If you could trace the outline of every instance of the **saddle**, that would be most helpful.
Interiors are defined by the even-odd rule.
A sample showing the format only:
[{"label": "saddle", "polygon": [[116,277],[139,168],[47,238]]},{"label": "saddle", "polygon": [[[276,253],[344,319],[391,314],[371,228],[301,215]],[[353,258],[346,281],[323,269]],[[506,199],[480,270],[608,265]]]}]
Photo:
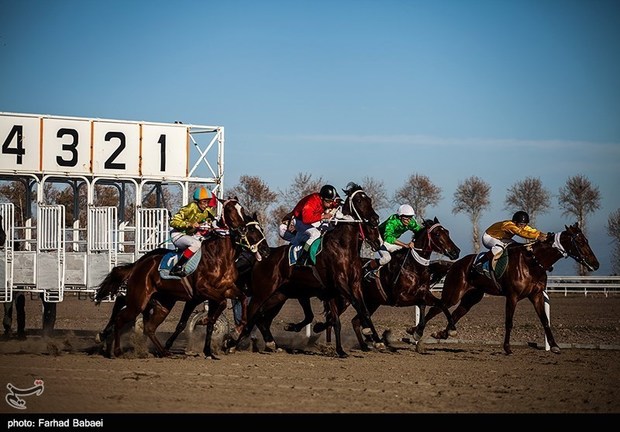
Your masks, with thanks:
[{"label": "saddle", "polygon": [[494,271],[491,270],[491,263],[492,257],[489,257],[489,251],[485,252],[479,253],[474,261],[473,269],[478,273],[490,279],[501,292],[501,287],[498,281],[504,273],[508,265],[508,252],[505,248],[503,252],[498,260]]},{"label": "saddle", "polygon": [[[302,248],[298,251],[296,250],[296,246],[292,245],[289,246],[288,256],[289,258],[289,265],[311,266],[316,265],[316,259],[317,255],[321,252],[322,248],[322,237],[319,237],[311,244],[309,252],[304,254]],[[301,257],[297,255],[301,252]]]},{"label": "saddle", "polygon": [[[159,265],[158,270],[162,279],[169,279],[180,280],[181,278],[177,276],[172,276],[169,274],[172,267],[177,263],[179,259],[182,254],[182,251],[174,250],[176,251],[171,251],[165,254],[162,258]],[[187,274],[188,275],[192,274],[196,269],[201,258],[201,250],[199,249],[188,261],[185,265],[184,268]]]}]

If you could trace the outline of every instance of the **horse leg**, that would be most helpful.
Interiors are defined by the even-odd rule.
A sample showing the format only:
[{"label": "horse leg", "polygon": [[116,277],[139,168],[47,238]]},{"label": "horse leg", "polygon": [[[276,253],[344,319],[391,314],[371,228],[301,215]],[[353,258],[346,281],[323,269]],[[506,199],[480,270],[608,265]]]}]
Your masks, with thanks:
[{"label": "horse leg", "polygon": [[206,326],[206,332],[204,345],[203,350],[204,357],[208,359],[219,360],[213,353],[211,345],[213,332],[215,324],[222,313],[225,309],[227,304],[226,300],[219,302],[214,308],[213,302],[209,301],[208,316]]},{"label": "horse leg", "polygon": [[[471,289],[464,294],[458,306],[452,314],[453,322],[453,326],[465,315],[466,315],[473,306],[481,301],[484,295],[484,290],[480,289]],[[449,325],[442,331],[436,332],[431,336],[437,339],[447,339],[450,332]],[[429,315],[433,309],[437,310],[436,315],[441,311],[440,307],[435,306],[429,311]]]},{"label": "horse leg", "polygon": [[511,332],[513,325],[513,320],[514,314],[516,307],[517,299],[512,296],[506,296],[505,313],[505,334],[503,346],[504,350],[506,354],[513,354],[510,346],[510,338]]},{"label": "horse leg", "polygon": [[122,354],[120,338],[121,333],[125,328],[129,324],[135,321],[136,317],[138,316],[141,311],[134,306],[127,302],[126,306],[120,310],[116,317],[114,321],[113,328],[114,332],[113,352],[115,357],[120,357]]},{"label": "horse leg", "polygon": [[186,302],[181,316],[173,334],[169,337],[165,344],[165,350],[169,351],[176,339],[185,329],[190,316],[198,304],[202,302],[198,301],[191,301]]},{"label": "horse leg", "polygon": [[340,358],[345,358],[349,356],[344,350],[342,346],[341,329],[341,323],[339,315],[339,311],[335,301],[328,302],[329,306],[329,315],[330,315],[328,320],[333,328],[336,341],[336,352]]},{"label": "horse leg", "polygon": [[414,340],[419,341],[422,339],[427,320],[424,313],[425,307],[426,305],[430,305],[435,310],[443,312],[447,320],[447,326],[445,330],[448,336],[454,337],[457,333],[456,329],[456,325],[452,315],[447,307],[442,300],[436,297],[429,291],[425,291],[423,298],[424,303],[420,307],[420,320],[413,333]]},{"label": "horse leg", "polygon": [[[359,314],[356,314],[351,321],[352,326],[360,347],[361,351],[370,351],[370,348],[367,343],[368,341],[372,341],[370,335],[364,335],[362,331],[361,320]],[[370,317],[378,309],[379,305],[371,304],[367,309]],[[395,351],[392,347],[390,350]]]},{"label": "horse leg", "polygon": [[299,298],[298,301],[301,306],[304,313],[304,317],[303,320],[297,323],[288,323],[284,328],[286,331],[299,332],[304,329],[306,325],[311,324],[314,318],[314,315],[311,307],[311,303],[309,298]]},{"label": "horse leg", "polygon": [[[114,323],[117,316],[121,309],[125,307],[126,301],[126,297],[121,295],[116,297],[113,307],[112,311],[111,316],[107,324],[103,330],[95,336],[96,343],[100,343],[106,341],[112,333],[114,329]],[[109,354],[109,349],[112,347],[108,347],[108,356]]]},{"label": "horse leg", "polygon": [[265,351],[277,352],[278,348],[270,329],[274,318],[280,311],[287,299],[287,297],[281,294],[270,297],[270,301],[265,303],[260,309],[258,313],[258,320],[256,321],[256,325],[261,333],[265,343]]},{"label": "horse leg", "polygon": [[[363,327],[370,329],[372,336],[372,340],[374,341],[376,349],[381,350],[385,349],[385,345],[379,336],[370,317],[370,315],[362,297],[357,298],[353,295],[351,298],[351,304],[355,309]],[[339,321],[339,318],[336,319]]]},{"label": "horse leg", "polygon": [[529,297],[533,305],[544,329],[547,340],[550,346],[552,352],[558,354],[560,353],[560,349],[553,336],[549,320],[544,308],[545,302],[545,297],[543,291]]},{"label": "horse leg", "polygon": [[151,340],[155,347],[159,357],[167,357],[171,354],[168,349],[164,348],[164,347],[156,336],[156,330],[169,314],[172,307],[176,303],[172,300],[172,304],[163,304],[158,301],[152,301],[151,304],[152,308],[148,312],[143,314],[143,333]]}]

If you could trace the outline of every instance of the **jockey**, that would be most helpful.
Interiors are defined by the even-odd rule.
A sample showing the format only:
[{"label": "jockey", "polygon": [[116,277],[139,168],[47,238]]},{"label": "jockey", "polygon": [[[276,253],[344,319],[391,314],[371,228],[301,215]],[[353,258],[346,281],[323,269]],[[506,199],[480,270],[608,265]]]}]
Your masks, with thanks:
[{"label": "jockey", "polygon": [[201,229],[211,224],[216,219],[214,199],[215,197],[210,191],[204,187],[200,187],[195,190],[193,197],[194,200],[180,209],[170,220],[171,232],[171,239],[173,243],[179,250],[183,250],[183,253],[176,264],[170,271],[171,276],[185,277],[187,274],[183,267],[194,254],[198,251],[201,246]]},{"label": "jockey", "polygon": [[[510,220],[499,221],[490,226],[485,232],[482,237],[482,244],[489,249],[493,256],[491,263],[492,270],[494,270],[498,261],[507,245],[515,242],[512,238],[516,235],[528,240],[538,240],[543,241],[547,239],[547,234],[529,226],[529,215],[524,211],[517,211]],[[482,264],[488,260],[487,254],[475,265],[475,269],[481,273],[483,272],[482,268]]]},{"label": "jockey", "polygon": [[291,239],[291,244],[295,246],[296,251],[300,250],[303,242],[303,251],[308,252],[312,243],[321,236],[321,231],[319,227],[325,222],[331,219],[335,216],[340,204],[341,199],[335,187],[331,185],[324,185],[318,193],[313,193],[302,198],[294,208],[292,212],[295,222],[295,228],[296,232],[295,237]]},{"label": "jockey", "polygon": [[413,238],[407,243],[398,240],[405,232],[409,231],[416,233],[424,228],[416,221],[414,208],[407,204],[403,204],[398,207],[397,213],[390,216],[378,227],[384,244],[375,252],[375,258],[366,263],[365,267],[369,267],[365,276],[374,276],[380,267],[387,264],[391,259],[390,253],[405,248],[414,249],[414,243]]}]

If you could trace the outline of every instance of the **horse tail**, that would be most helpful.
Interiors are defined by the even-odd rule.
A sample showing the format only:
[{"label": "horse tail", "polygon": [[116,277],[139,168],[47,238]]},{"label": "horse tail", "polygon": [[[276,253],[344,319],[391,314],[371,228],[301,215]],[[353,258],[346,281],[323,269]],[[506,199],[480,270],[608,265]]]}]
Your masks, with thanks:
[{"label": "horse tail", "polygon": [[135,264],[136,263],[128,263],[114,267],[97,288],[97,292],[95,298],[96,305],[99,305],[103,299],[117,294],[123,284],[128,278]]}]

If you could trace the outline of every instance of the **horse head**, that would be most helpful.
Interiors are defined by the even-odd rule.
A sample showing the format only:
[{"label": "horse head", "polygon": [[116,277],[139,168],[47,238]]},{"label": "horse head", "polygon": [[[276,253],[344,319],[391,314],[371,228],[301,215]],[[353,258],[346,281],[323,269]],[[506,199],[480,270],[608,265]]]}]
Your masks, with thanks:
[{"label": "horse head", "polygon": [[250,216],[242,205],[241,205],[236,197],[232,198],[225,199],[227,200],[218,199],[223,205],[222,216],[220,220],[220,224],[223,228],[227,228],[231,231],[235,243],[248,250],[253,253],[258,262],[269,255],[270,249],[266,241],[266,238],[257,217],[256,213]]},{"label": "horse head", "polygon": [[417,233],[416,238],[416,244],[420,238],[421,243],[420,245],[424,251],[429,250],[446,256],[455,261],[460,256],[460,250],[450,237],[449,230],[442,225],[435,216],[434,220],[426,219],[423,223],[424,228]]},{"label": "horse head", "polygon": [[372,200],[364,191],[361,186],[351,181],[343,191],[347,196],[342,209],[342,213],[360,221],[363,233],[365,239],[373,250],[377,250],[381,245],[381,236],[378,228],[379,224],[379,216],[375,211],[372,205]]},{"label": "horse head", "polygon": [[573,226],[565,226],[565,231],[555,235],[554,246],[559,249],[562,253],[571,257],[584,266],[590,271],[594,271],[598,269],[600,264],[597,258],[591,248],[588,240],[579,227],[577,222]]}]

